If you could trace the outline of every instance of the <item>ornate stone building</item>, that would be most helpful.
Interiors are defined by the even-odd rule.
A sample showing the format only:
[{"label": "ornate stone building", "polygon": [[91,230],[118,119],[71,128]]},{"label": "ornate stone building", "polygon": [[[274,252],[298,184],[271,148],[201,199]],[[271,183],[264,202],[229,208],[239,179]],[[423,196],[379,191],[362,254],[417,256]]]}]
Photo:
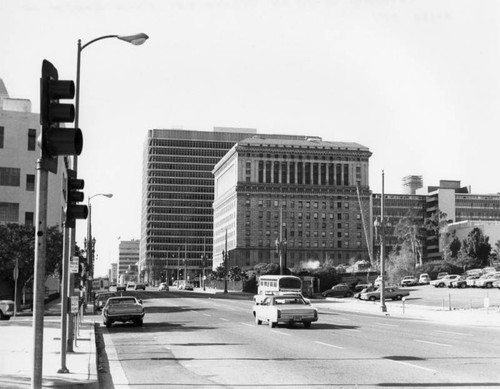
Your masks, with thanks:
[{"label": "ornate stone building", "polygon": [[346,263],[353,259],[369,259],[368,250],[371,240],[371,228],[362,222],[370,219],[369,164],[370,152],[368,148],[356,143],[330,142],[315,138],[304,140],[271,139],[256,136],[239,141],[221,160],[213,170],[215,181],[213,253],[214,268],[223,262],[222,251],[226,249],[229,253],[228,266],[238,266],[244,270],[252,268],[256,263],[281,261],[286,267],[300,266],[301,262],[313,260],[330,260],[335,264]]}]

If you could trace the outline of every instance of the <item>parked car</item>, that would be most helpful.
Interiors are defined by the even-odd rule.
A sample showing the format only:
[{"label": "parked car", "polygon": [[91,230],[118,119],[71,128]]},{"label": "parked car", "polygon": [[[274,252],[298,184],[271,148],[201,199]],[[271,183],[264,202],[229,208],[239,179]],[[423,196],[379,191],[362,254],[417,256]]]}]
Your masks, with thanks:
[{"label": "parked car", "polygon": [[190,283],[185,283],[184,285],[183,283],[182,289],[187,290],[193,291],[194,289],[194,285]]},{"label": "parked car", "polygon": [[482,283],[482,280],[489,278],[489,277],[491,273],[486,273],[475,279],[471,281],[471,287],[477,287],[478,285],[478,283]]},{"label": "parked car", "polygon": [[487,288],[492,288],[493,286],[493,282],[500,279],[500,272],[495,272],[497,273],[492,273],[486,274],[484,278],[482,277],[478,279],[474,282],[476,287]]},{"label": "parked car", "polygon": [[459,275],[445,275],[444,277],[433,280],[430,283],[430,285],[437,287],[442,287],[449,286],[450,283],[460,277]]},{"label": "parked car", "polygon": [[135,290],[144,290],[146,289],[146,285],[143,283],[138,283],[136,284],[135,285]]},{"label": "parked car", "polygon": [[127,284],[127,289],[135,289],[135,284],[136,286],[135,282],[130,282],[128,283]]},{"label": "parked car", "polygon": [[360,299],[361,294],[364,293],[370,292],[375,290],[375,287],[372,285],[371,285],[354,294],[354,298]]},{"label": "parked car", "polygon": [[409,286],[413,286],[417,285],[418,281],[415,276],[405,276],[401,281],[401,287]]},{"label": "parked car", "polygon": [[119,284],[116,286],[116,290],[119,291],[125,291],[126,289],[126,285],[124,284]]},{"label": "parked car", "polygon": [[0,300],[0,320],[9,320],[14,314],[14,301],[12,300]]},{"label": "parked car", "polygon": [[418,282],[421,285],[428,285],[430,282],[430,277],[428,273],[424,273],[420,274]]},{"label": "parked car", "polygon": [[452,288],[466,288],[467,286],[467,279],[468,277],[464,275],[463,275],[458,278],[450,283],[449,287]]},{"label": "parked car", "polygon": [[256,303],[253,307],[252,311],[256,324],[259,325],[263,322],[268,322],[271,328],[276,327],[278,323],[284,323],[290,325],[297,322],[301,322],[305,328],[309,328],[312,322],[318,321],[318,310],[311,305],[309,301],[305,300],[301,294],[276,295],[268,296],[260,303]]},{"label": "parked car", "polygon": [[500,289],[500,280],[495,280],[497,281],[494,281],[492,286]]},{"label": "parked car", "polygon": [[475,287],[475,281],[478,280],[481,276],[477,274],[478,275],[474,275],[467,277],[466,282],[466,286],[469,287]]},{"label": "parked car", "polygon": [[359,292],[366,288],[373,287],[373,284],[371,283],[359,283],[355,285],[354,290],[355,292]]},{"label": "parked car", "polygon": [[448,275],[448,272],[439,272],[437,276],[437,279],[440,279]]},{"label": "parked car", "polygon": [[116,293],[112,292],[104,292],[96,294],[94,301],[94,310],[97,311],[102,310],[105,305],[107,301],[110,297],[117,297]]},{"label": "parked car", "polygon": [[137,326],[142,326],[145,313],[144,308],[141,301],[132,296],[124,296],[122,297],[112,297],[108,299],[102,311],[103,323],[108,329],[115,321],[124,322],[133,321]]},{"label": "parked car", "polygon": [[354,293],[346,284],[339,284],[332,287],[332,288],[325,291],[322,294],[323,297],[351,297],[355,294]]},{"label": "parked car", "polygon": [[[405,297],[410,295],[409,291],[391,287],[384,288],[384,295],[385,299],[400,300]],[[366,300],[373,301],[380,300],[380,296],[381,292],[380,288],[376,290],[369,292],[361,293],[360,298],[362,300]]]},{"label": "parked car", "polygon": [[158,291],[169,291],[169,287],[168,287],[167,283],[160,283],[159,288],[158,286]]}]

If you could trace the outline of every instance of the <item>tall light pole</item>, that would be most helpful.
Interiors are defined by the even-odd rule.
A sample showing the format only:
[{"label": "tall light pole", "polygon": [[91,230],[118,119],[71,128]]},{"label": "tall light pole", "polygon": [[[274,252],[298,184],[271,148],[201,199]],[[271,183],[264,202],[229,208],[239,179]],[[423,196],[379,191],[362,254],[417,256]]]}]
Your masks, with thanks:
[{"label": "tall light pole", "polygon": [[384,171],[382,171],[382,183],[381,206],[381,211],[380,222],[376,219],[374,223],[375,230],[380,229],[380,275],[381,279],[380,286],[380,297],[381,305],[380,307],[382,312],[386,312],[387,310],[385,302],[385,231],[384,208]]},{"label": "tall light pole", "polygon": [[[87,232],[87,264],[88,268],[87,275],[89,280],[93,279],[93,275],[94,273],[93,269],[94,261],[94,240],[92,236],[92,220],[91,203],[91,199],[98,196],[103,196],[108,198],[112,198],[113,194],[109,193],[109,194],[100,193],[88,197],[88,203]],[[88,292],[92,290],[90,281],[88,282],[86,290],[87,290],[85,302],[88,300]]]},{"label": "tall light pole", "polygon": [[[80,39],[78,40],[77,47],[77,67],[75,93],[75,128],[79,128],[80,77],[81,73],[81,53],[85,48],[94,43],[103,39],[116,38],[134,45],[142,45],[149,37],[143,33],[138,34],[125,36],[121,35],[105,35],[94,39],[82,45]],[[69,232],[69,250],[65,250],[65,256],[63,259],[65,263],[69,263],[69,258],[75,253],[76,232],[75,228],[65,230]],[[69,320],[67,346],[69,351],[73,351],[73,322]],[[66,292],[67,296],[72,296],[73,292],[73,275],[64,274],[63,277],[67,282],[69,277],[69,286]],[[75,155],[72,159],[72,169],[77,175],[78,160]],[[66,335],[61,337],[61,343],[66,336]],[[63,293],[63,299],[65,297]]]},{"label": "tall light pole", "polygon": [[281,207],[280,210],[280,225],[279,238],[276,239],[275,243],[276,247],[276,251],[279,256],[279,261],[280,275],[284,275],[284,263],[283,258],[286,252],[287,243],[286,238],[284,240],[283,235],[283,207]]}]

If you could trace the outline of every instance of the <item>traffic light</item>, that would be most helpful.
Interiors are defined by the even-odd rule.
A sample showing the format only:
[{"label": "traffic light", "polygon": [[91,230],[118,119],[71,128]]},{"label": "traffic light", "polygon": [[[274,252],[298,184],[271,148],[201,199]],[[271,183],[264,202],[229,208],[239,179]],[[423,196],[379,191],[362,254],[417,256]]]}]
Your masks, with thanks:
[{"label": "traffic light", "polygon": [[82,205],[78,203],[84,200],[84,193],[80,191],[84,188],[84,179],[76,179],[76,171],[67,168],[66,204],[66,226],[69,228],[75,228],[75,219],[86,219],[88,215],[88,209],[87,205]]},{"label": "traffic light", "polygon": [[58,70],[48,61],[43,59],[42,68],[42,76],[40,82],[40,123],[42,126],[41,147],[42,151],[42,168],[57,174],[57,156],[80,155],[83,145],[83,138],[81,130],[76,128],[60,128],[59,123],[70,123],[74,121],[75,117],[75,108],[73,104],[60,103],[59,99],[73,99],[75,92],[75,86],[73,81],[63,80],[58,80]]}]

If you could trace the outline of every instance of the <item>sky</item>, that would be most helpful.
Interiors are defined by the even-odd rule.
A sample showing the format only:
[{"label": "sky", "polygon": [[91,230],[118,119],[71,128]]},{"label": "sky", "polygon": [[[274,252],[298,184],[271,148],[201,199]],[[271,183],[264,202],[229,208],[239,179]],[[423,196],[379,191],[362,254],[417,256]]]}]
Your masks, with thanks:
[{"label": "sky", "polygon": [[[84,148],[78,160],[78,177],[85,179],[85,197],[112,192],[113,198],[98,196],[92,199],[92,228],[96,243],[96,276],[105,275],[111,262],[117,262],[119,240],[140,239],[142,184],[142,150],[148,129],[178,129],[212,131],[214,127],[254,128],[260,133],[315,135],[329,141],[356,142],[370,148],[370,188],[380,194],[384,170],[385,193],[402,193],[401,180],[406,175],[423,175],[424,187],[418,193],[425,194],[427,186],[439,184],[439,179],[458,180],[475,193],[500,193],[500,179],[497,170],[500,109],[500,3],[495,0],[168,0],[71,0],[0,0],[0,74],[11,97],[31,99],[34,112],[39,112],[39,82],[42,60],[47,59],[59,70],[59,79],[76,79],[77,40],[84,44],[102,35],[127,35],[144,32],[151,38],[139,47],[112,38],[96,42],[82,50],[80,105],[80,126],[84,135]],[[77,221],[76,239],[81,248],[86,234],[86,221]]]}]

